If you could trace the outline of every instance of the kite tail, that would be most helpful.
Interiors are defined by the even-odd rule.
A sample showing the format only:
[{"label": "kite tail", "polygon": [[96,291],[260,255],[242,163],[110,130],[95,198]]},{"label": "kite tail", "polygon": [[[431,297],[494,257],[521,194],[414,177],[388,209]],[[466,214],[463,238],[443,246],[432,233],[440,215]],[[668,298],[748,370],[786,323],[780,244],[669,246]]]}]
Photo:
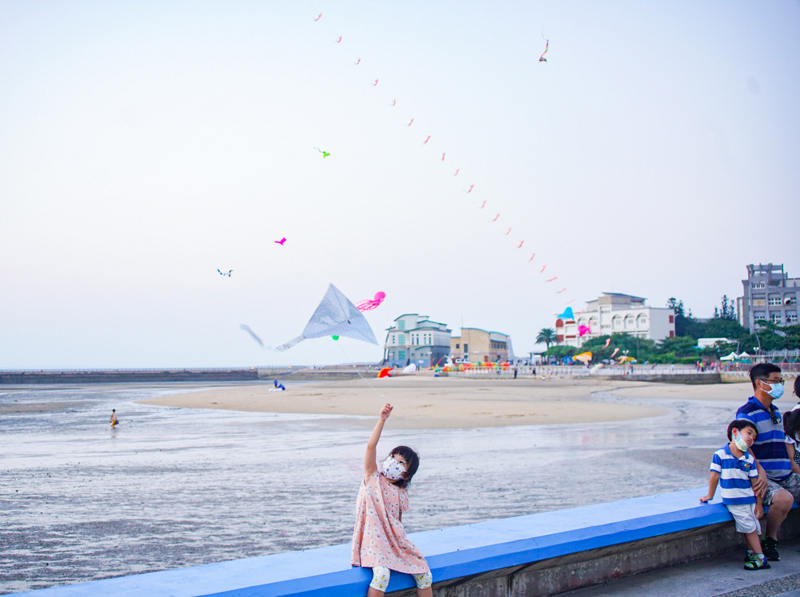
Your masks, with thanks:
[{"label": "kite tail", "polygon": [[276,348],[276,350],[283,352],[294,346],[299,343],[305,339],[305,337],[301,335]]}]

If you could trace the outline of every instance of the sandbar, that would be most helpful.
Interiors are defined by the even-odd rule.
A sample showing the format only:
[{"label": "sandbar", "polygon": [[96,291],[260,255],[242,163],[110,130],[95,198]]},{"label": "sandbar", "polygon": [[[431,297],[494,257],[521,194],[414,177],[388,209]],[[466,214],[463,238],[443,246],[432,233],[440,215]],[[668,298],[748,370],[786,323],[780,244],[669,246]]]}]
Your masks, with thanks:
[{"label": "sandbar", "polygon": [[387,379],[368,379],[370,385],[360,379],[290,385],[285,392],[270,392],[271,384],[224,387],[143,400],[143,404],[190,408],[203,408],[255,412],[323,414],[363,417],[375,417],[385,401],[393,404],[392,427],[408,429],[444,429],[618,421],[663,415],[668,411],[658,407],[606,403],[592,400],[592,393],[642,387],[645,395],[658,398],[666,384],[659,384],[593,379],[540,379],[493,380],[407,376]]}]

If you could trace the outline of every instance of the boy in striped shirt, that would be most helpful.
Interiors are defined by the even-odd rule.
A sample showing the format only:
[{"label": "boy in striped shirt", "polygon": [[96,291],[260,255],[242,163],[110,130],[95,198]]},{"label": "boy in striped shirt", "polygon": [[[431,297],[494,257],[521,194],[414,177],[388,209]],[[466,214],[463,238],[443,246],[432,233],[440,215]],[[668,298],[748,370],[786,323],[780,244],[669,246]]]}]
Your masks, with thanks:
[{"label": "boy in striped shirt", "polygon": [[710,467],[709,493],[699,500],[704,503],[713,499],[718,483],[721,489],[722,502],[728,509],[735,521],[737,531],[745,535],[748,548],[746,561],[744,568],[751,571],[770,568],[762,549],[760,538],[761,528],[759,520],[763,515],[761,497],[757,497],[752,486],[759,476],[755,460],[749,449],[758,437],[758,432],[754,424],[746,420],[735,420],[728,425],[727,436],[730,443],[715,452]]}]

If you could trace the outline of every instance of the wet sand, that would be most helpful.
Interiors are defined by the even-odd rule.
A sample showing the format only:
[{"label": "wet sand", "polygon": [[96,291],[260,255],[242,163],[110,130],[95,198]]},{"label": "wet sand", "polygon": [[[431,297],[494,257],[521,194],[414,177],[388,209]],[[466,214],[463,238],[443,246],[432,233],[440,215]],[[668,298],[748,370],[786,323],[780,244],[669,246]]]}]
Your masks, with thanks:
[{"label": "wet sand", "polygon": [[291,385],[285,392],[270,391],[272,385],[261,386],[253,385],[207,390],[145,400],[143,404],[190,408],[200,408],[255,412],[325,414],[374,417],[384,402],[389,402],[396,407],[391,419],[394,427],[404,429],[460,429],[517,425],[533,425],[621,421],[662,415],[667,411],[656,406],[610,404],[593,401],[593,392],[624,389],[652,397],[670,397],[673,389],[665,384],[648,384],[592,379],[581,380],[567,379],[536,380],[532,379],[481,380],[422,376],[409,376],[387,379],[354,380]]}]

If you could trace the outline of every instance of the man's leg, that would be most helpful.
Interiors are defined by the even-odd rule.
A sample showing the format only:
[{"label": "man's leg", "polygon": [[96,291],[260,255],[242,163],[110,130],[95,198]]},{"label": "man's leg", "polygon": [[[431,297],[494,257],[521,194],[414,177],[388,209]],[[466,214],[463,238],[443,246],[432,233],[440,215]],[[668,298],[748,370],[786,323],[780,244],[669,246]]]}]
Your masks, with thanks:
[{"label": "man's leg", "polygon": [[773,493],[769,505],[769,510],[767,514],[767,536],[777,541],[778,532],[792,507],[794,500],[792,494],[788,491],[781,488]]}]

